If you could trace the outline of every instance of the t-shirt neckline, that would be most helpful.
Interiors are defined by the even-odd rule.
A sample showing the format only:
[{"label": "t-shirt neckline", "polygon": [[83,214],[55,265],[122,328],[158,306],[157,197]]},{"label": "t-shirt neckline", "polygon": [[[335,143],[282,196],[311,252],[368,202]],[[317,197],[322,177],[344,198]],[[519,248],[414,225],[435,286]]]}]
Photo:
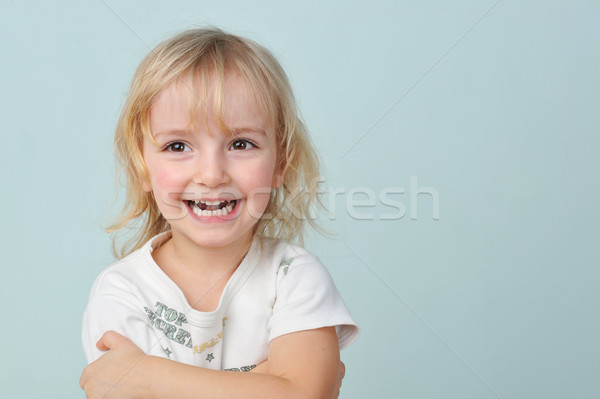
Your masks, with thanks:
[{"label": "t-shirt neckline", "polygon": [[223,290],[217,308],[212,311],[205,312],[194,309],[189,303],[179,286],[161,269],[152,256],[152,251],[171,237],[171,232],[167,231],[156,236],[149,240],[145,245],[143,249],[143,254],[145,263],[152,272],[157,284],[164,290],[171,293],[180,304],[186,307],[182,310],[186,315],[187,320],[193,324],[200,325],[211,324],[222,317],[225,309],[231,300],[242,287],[254,270],[258,262],[260,255],[260,245],[258,237],[254,237],[249,250],[230,278]]}]

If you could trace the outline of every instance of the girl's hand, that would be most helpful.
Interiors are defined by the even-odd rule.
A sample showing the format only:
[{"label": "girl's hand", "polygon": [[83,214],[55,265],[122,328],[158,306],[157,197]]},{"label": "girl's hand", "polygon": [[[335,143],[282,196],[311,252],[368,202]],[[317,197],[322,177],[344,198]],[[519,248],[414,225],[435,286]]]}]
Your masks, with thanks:
[{"label": "girl's hand", "polygon": [[87,399],[135,398],[147,398],[152,396],[142,390],[148,385],[144,383],[143,367],[144,361],[147,357],[138,347],[125,337],[113,331],[107,331],[97,343],[98,350],[109,351],[85,368],[80,379],[80,386],[85,391]]},{"label": "girl's hand", "polygon": [[345,374],[345,367],[344,363],[340,361],[340,364],[338,374],[337,384],[333,394],[332,399],[337,399],[339,396],[343,378],[344,378]]}]

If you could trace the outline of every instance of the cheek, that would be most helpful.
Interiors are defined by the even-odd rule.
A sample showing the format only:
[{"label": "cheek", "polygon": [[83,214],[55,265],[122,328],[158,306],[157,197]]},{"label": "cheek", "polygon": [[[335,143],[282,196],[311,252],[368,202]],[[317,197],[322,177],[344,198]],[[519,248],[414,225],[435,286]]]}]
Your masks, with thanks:
[{"label": "cheek", "polygon": [[274,168],[271,162],[263,162],[258,164],[251,168],[251,172],[247,172],[247,176],[246,179],[248,183],[248,186],[264,190],[270,190],[272,185],[273,179]]},{"label": "cheek", "polygon": [[163,167],[164,168],[158,168],[150,171],[151,180],[153,189],[163,189],[171,187],[177,185],[178,180],[177,175],[173,173],[168,169]]},{"label": "cheek", "polygon": [[273,173],[274,168],[272,167],[271,163],[268,162],[264,163],[260,163],[251,168],[245,169],[239,177],[238,181],[247,198],[247,202],[248,210],[254,218],[260,218],[267,206],[269,201],[272,189]]},{"label": "cheek", "polygon": [[149,167],[151,185],[155,200],[162,214],[168,219],[181,216],[182,206],[180,199],[180,196],[183,191],[183,179],[174,172],[166,168],[153,168]]}]

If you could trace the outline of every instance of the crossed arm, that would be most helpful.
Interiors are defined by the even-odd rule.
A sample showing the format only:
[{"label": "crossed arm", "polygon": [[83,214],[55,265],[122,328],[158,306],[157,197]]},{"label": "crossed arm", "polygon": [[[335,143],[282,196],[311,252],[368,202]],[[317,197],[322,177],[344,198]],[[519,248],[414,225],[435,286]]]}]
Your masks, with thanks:
[{"label": "crossed arm", "polygon": [[128,339],[112,331],[105,333],[97,345],[99,349],[109,351],[83,370],[79,385],[85,390],[88,399],[136,398],[219,399],[241,398],[248,399],[258,398],[265,399],[328,399],[337,398],[344,373],[344,366],[340,363],[337,337],[334,326],[283,335],[271,340],[267,360],[249,373],[211,370],[189,365],[158,357],[146,355]]}]

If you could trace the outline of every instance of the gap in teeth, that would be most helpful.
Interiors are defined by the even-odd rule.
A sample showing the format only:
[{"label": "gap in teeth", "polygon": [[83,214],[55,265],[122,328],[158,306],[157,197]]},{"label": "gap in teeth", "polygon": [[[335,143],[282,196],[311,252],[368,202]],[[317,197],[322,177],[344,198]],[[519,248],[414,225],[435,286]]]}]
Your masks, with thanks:
[{"label": "gap in teeth", "polygon": [[[236,203],[236,199],[232,201],[210,201],[206,202],[200,201],[190,201],[193,206],[191,206],[194,213],[198,216],[206,217],[225,216],[229,214],[233,209]],[[208,205],[216,202],[216,209],[207,209],[210,208],[215,208],[215,205]]]},{"label": "gap in teeth", "polygon": [[189,201],[190,206],[196,215],[205,217],[210,216],[226,216],[232,211],[236,204],[238,200],[212,201],[207,201],[198,200],[194,201]]}]

